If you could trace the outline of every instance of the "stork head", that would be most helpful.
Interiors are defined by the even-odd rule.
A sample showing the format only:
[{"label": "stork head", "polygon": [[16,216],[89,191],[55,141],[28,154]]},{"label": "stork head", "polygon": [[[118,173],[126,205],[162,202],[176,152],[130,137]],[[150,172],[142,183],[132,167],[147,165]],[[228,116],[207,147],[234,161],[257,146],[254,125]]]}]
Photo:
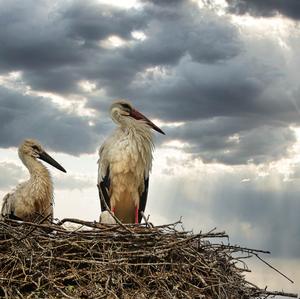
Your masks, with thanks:
[{"label": "stork head", "polygon": [[120,123],[121,123],[121,120],[127,117],[133,118],[134,119],[138,121],[141,120],[143,121],[149,126],[153,129],[160,133],[165,135],[165,133],[157,126],[145,116],[141,113],[132,107],[132,106],[129,101],[123,100],[118,100],[112,104],[110,110],[112,118],[115,122]]},{"label": "stork head", "polygon": [[31,139],[25,139],[19,147],[18,153],[22,161],[23,161],[25,156],[30,157],[34,159],[40,159],[48,163],[63,172],[67,171],[56,161],[48,154],[46,152],[38,141]]}]

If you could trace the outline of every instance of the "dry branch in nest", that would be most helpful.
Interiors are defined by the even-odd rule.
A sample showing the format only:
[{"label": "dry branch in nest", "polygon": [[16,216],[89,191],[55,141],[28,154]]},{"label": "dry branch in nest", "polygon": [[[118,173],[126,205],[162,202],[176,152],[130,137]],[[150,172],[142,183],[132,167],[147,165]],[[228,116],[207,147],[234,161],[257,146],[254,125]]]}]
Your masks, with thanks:
[{"label": "dry branch in nest", "polygon": [[[148,227],[141,225],[105,225],[73,219],[64,219],[58,224],[52,225],[28,223],[9,220],[0,223],[0,246],[1,250],[0,273],[0,297],[9,298],[208,298],[266,298],[273,295],[282,295],[296,298],[298,295],[262,290],[244,279],[244,273],[248,271],[244,258],[265,252],[261,251],[222,244],[219,240],[228,236],[223,232],[194,233],[176,230],[176,225],[180,222],[162,226]],[[81,224],[80,229],[67,229],[60,225],[64,223]],[[240,253],[245,255],[241,258]]]}]

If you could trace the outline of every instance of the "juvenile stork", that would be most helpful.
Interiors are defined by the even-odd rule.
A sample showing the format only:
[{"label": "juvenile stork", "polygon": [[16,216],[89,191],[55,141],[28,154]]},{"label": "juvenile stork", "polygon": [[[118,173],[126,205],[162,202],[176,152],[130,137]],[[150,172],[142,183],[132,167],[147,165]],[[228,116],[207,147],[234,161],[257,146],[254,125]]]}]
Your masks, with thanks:
[{"label": "juvenile stork", "polygon": [[46,153],[41,145],[37,141],[30,139],[26,139],[19,147],[18,151],[19,157],[30,173],[30,178],[29,180],[18,185],[14,191],[7,194],[4,198],[0,217],[16,219],[33,222],[47,217],[47,221],[51,221],[53,217],[53,186],[50,174],[46,167],[36,159],[40,159],[50,164],[60,170],[66,172],[64,168]]},{"label": "juvenile stork", "polygon": [[130,103],[123,100],[112,103],[110,110],[111,118],[118,126],[111,136],[104,142],[99,151],[98,185],[101,191],[100,196],[102,214],[106,214],[104,218],[100,216],[100,219],[107,219],[106,204],[118,219],[124,223],[140,223],[142,218],[141,211],[144,212],[147,199],[149,176],[152,163],[153,139],[151,128],[164,135],[164,132],[146,117],[132,107]]}]

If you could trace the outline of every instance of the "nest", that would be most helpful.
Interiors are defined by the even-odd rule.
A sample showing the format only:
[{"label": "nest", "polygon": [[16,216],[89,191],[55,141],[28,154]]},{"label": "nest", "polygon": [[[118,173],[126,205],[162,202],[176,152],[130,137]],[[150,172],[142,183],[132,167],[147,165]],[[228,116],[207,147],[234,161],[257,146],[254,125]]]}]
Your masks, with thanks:
[{"label": "nest", "polygon": [[[0,297],[9,298],[208,298],[266,298],[273,295],[296,297],[298,295],[279,292],[271,292],[259,288],[245,279],[244,274],[249,271],[243,258],[262,253],[262,251],[229,245],[227,241],[228,236],[223,232],[212,231],[205,233],[194,234],[177,228],[179,222],[161,226],[151,227],[144,225],[105,225],[73,219],[64,219],[58,224],[49,225],[9,220],[0,222]],[[73,229],[63,227],[63,223],[73,224]],[[74,224],[81,225],[75,229]]]}]

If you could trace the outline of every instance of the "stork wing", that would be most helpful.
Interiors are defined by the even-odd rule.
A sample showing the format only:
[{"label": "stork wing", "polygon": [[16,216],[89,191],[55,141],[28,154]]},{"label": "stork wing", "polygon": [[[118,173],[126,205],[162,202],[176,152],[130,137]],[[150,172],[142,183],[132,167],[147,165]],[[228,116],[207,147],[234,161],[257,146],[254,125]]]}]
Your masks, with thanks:
[{"label": "stork wing", "polygon": [[101,210],[102,212],[107,210],[107,205],[109,208],[109,209],[111,208],[110,203],[109,191],[110,183],[109,172],[109,168],[108,166],[107,171],[105,177],[99,181],[100,189],[101,190],[100,195]]},{"label": "stork wing", "polygon": [[3,199],[1,211],[0,220],[2,220],[5,218],[7,218],[15,220],[22,220],[21,218],[17,217],[14,213],[12,205],[12,195],[11,193],[7,193]]},{"label": "stork wing", "polygon": [[7,193],[3,199],[0,218],[2,221],[4,218],[9,216],[11,212],[11,205],[10,207],[8,200],[10,195],[8,192],[8,195]]},{"label": "stork wing", "polygon": [[149,176],[144,178],[144,190],[141,195],[140,197],[139,206],[138,222],[141,223],[142,217],[141,212],[144,212],[145,210],[147,199],[148,194]]},{"label": "stork wing", "polygon": [[105,156],[104,152],[105,146],[105,142],[101,147],[99,151],[98,170],[98,184],[100,187],[100,198],[101,210],[102,212],[107,210],[106,206],[110,207],[109,188],[110,188],[109,167],[108,161],[102,156]]}]

